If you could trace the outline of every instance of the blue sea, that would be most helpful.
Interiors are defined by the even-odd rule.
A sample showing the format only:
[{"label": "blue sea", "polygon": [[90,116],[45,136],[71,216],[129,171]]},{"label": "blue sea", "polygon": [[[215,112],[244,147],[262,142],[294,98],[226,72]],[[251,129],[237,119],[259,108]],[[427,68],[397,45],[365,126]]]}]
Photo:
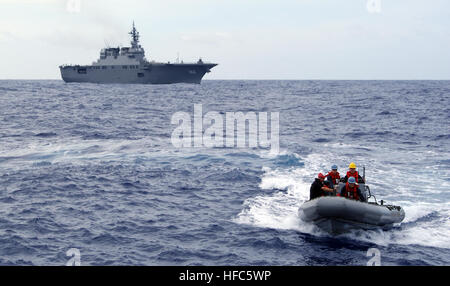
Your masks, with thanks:
[{"label": "blue sea", "polygon": [[[450,81],[203,81],[201,85],[135,85],[67,84],[61,81],[18,81],[0,81],[0,265],[65,265],[72,257],[66,252],[73,248],[79,249],[81,265],[365,265],[369,262],[368,249],[379,249],[381,265],[450,265]],[[405,220],[390,230],[358,231],[332,236],[299,219],[297,209],[309,196],[309,187],[318,172],[326,172],[335,163],[344,174],[350,161],[366,168],[366,179],[377,199],[402,206],[406,213]],[[279,112],[280,148],[278,153],[262,148],[175,148],[170,141],[175,125],[171,124],[172,114],[182,111],[193,115],[194,104],[202,104],[204,112]]]}]

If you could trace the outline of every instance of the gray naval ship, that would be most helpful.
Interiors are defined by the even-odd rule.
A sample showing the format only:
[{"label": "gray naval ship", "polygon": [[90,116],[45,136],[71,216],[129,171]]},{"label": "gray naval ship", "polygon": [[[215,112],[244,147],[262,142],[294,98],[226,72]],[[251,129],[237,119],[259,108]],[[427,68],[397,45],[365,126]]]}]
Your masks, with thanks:
[{"label": "gray naval ship", "polygon": [[133,22],[132,30],[129,34],[131,35],[131,47],[113,48],[105,48],[101,50],[99,59],[91,65],[63,65],[59,67],[62,78],[65,82],[117,83],[131,83],[154,84],[187,83],[195,83],[199,84],[204,75],[210,71],[216,64],[203,62],[201,58],[195,63],[185,63],[181,62],[171,63],[165,63],[150,61],[146,60],[144,50],[139,43],[139,32],[137,31]]}]

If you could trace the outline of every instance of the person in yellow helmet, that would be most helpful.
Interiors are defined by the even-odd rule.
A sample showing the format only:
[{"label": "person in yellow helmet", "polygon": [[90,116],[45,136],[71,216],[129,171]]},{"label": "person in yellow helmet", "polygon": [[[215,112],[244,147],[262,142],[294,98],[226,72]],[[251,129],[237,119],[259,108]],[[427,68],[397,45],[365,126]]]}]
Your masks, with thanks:
[{"label": "person in yellow helmet", "polygon": [[349,170],[346,175],[341,181],[345,183],[347,183],[347,182],[350,177],[354,177],[356,181],[356,182],[361,183],[365,183],[363,178],[358,174],[358,171],[356,171],[357,166],[356,165],[354,162],[351,162],[349,165]]}]

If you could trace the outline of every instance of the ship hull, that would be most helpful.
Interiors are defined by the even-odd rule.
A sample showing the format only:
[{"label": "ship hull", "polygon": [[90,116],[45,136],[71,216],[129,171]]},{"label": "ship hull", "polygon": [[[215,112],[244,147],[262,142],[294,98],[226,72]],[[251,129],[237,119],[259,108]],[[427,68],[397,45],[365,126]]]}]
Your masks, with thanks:
[{"label": "ship hull", "polygon": [[371,203],[356,201],[341,197],[334,197],[328,196],[326,197],[320,197],[306,202],[299,208],[298,215],[303,221],[315,223],[320,228],[328,232],[335,234],[343,233],[353,229],[362,229],[366,230],[377,229],[387,229],[392,228],[394,224],[402,222],[405,216],[405,212],[401,207],[389,205],[379,205],[375,203]]},{"label": "ship hull", "polygon": [[210,71],[217,64],[209,64],[205,63],[197,64],[188,64],[153,63],[145,65],[138,65],[134,66],[128,65],[124,66],[120,65],[110,66],[61,66],[60,68],[62,79],[66,82],[78,82],[101,83],[123,83],[146,84],[161,84],[184,83],[189,83],[200,84],[204,75]]}]

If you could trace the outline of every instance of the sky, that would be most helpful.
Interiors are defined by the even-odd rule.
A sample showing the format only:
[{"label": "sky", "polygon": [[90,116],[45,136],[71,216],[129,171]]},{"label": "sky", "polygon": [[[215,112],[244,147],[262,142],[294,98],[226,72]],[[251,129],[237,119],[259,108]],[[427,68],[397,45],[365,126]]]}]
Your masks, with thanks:
[{"label": "sky", "polygon": [[0,79],[61,79],[58,66],[64,64],[90,64],[98,58],[100,49],[106,46],[129,46],[129,33],[133,20],[141,36],[141,44],[146,51],[146,59],[165,62],[176,60],[178,55],[184,62],[197,61],[200,56],[205,61],[219,64],[204,79],[352,79],[361,80],[389,79],[450,79],[450,1],[444,0],[268,0],[166,0],[160,1],[132,0],[0,0]]}]

